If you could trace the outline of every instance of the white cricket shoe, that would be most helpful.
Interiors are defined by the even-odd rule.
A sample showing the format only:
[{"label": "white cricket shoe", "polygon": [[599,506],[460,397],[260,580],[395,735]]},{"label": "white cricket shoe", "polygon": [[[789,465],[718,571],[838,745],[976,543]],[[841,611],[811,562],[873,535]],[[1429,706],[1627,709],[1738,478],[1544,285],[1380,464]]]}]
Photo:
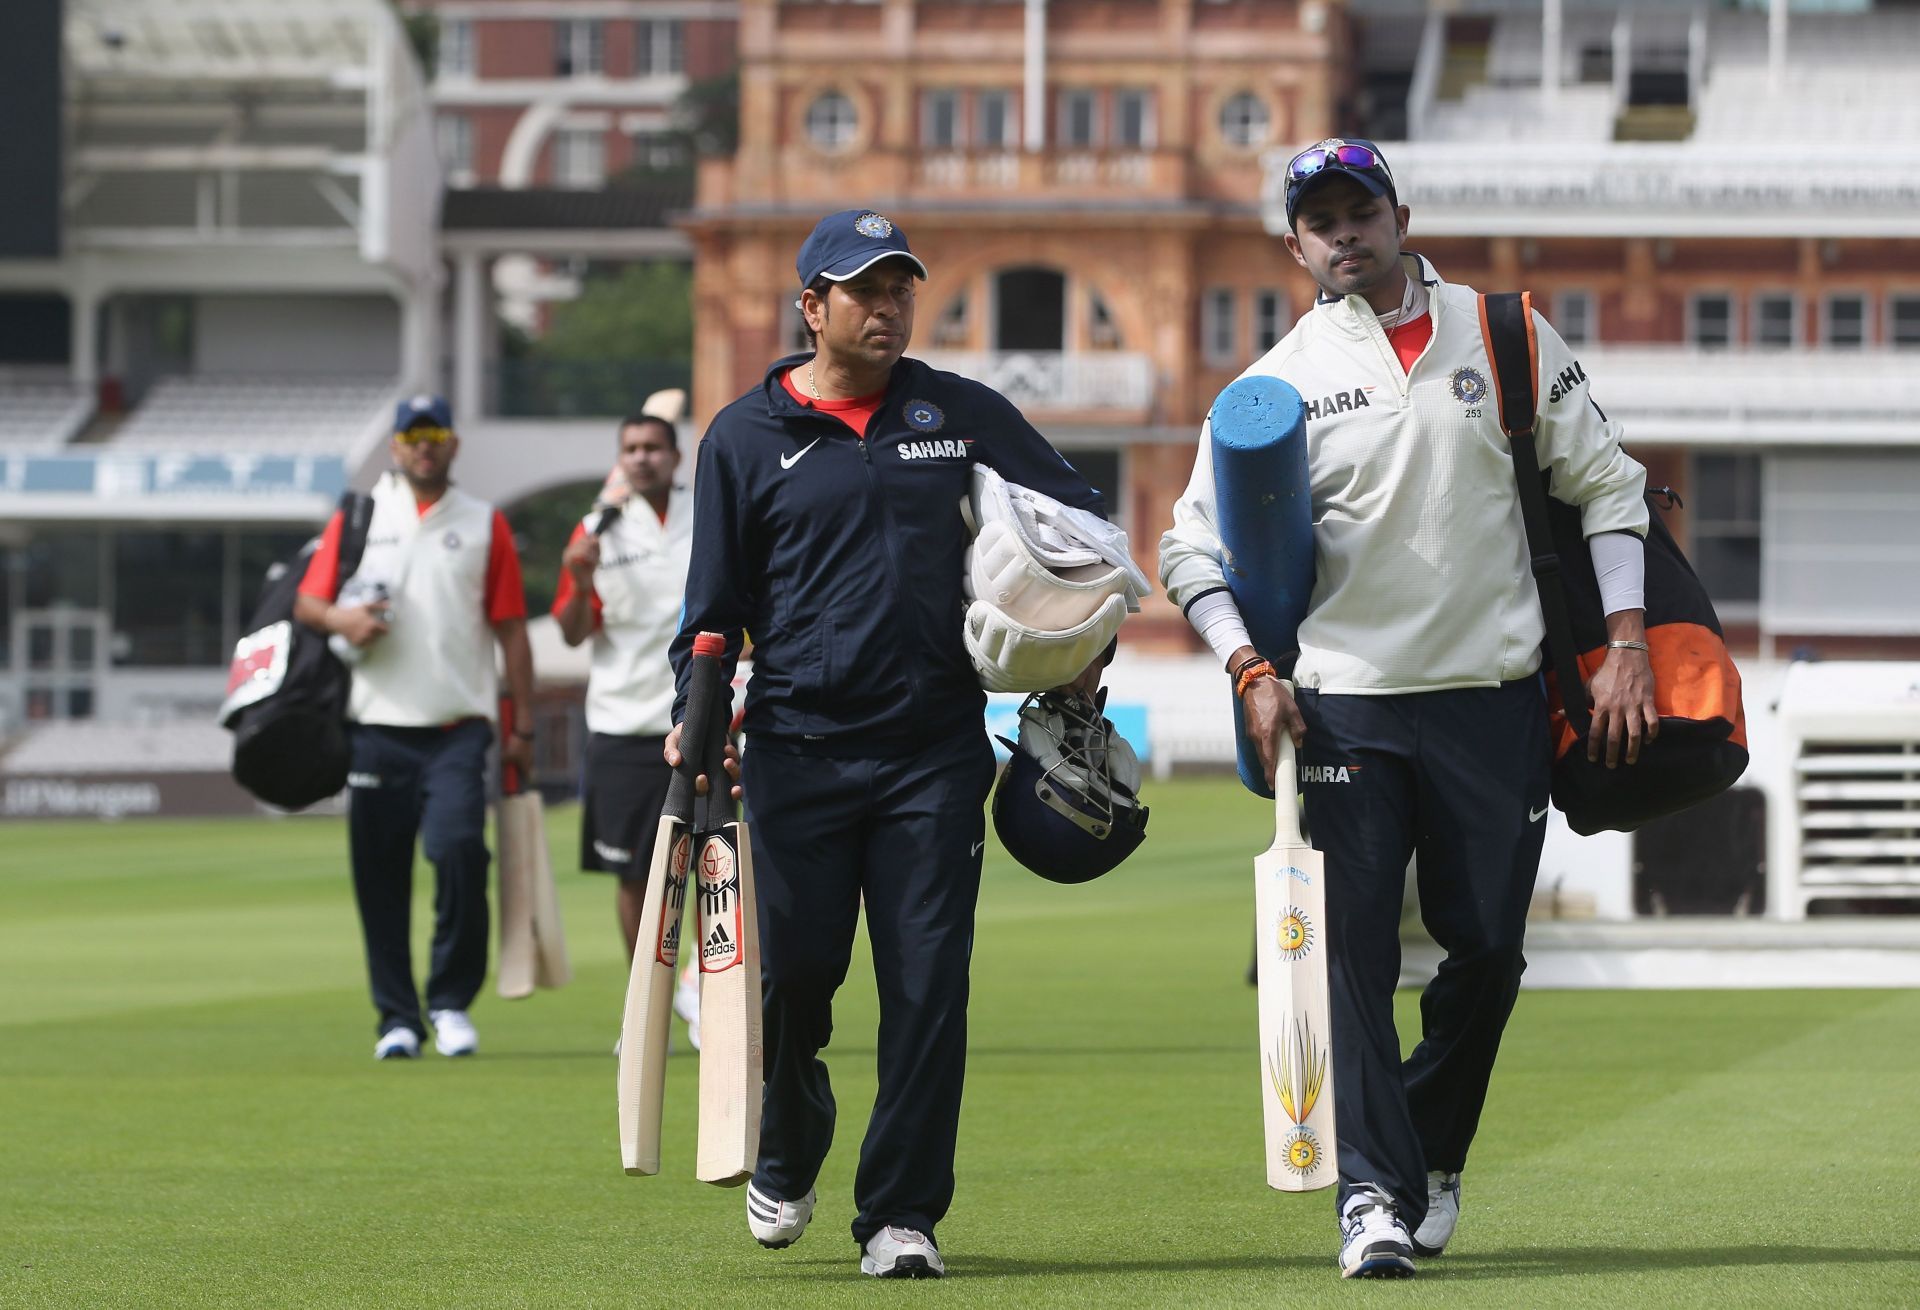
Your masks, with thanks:
[{"label": "white cricket shoe", "polygon": [[376,1044],[374,1058],[378,1060],[401,1059],[418,1059],[421,1053],[419,1036],[407,1027],[396,1027],[381,1034]]},{"label": "white cricket shoe", "polygon": [[770,1249],[784,1249],[800,1239],[808,1225],[816,1203],[816,1191],[811,1189],[799,1201],[787,1201],[772,1197],[749,1180],[746,1190],[746,1207],[750,1232],[761,1245]]},{"label": "white cricket shoe", "polygon": [[1428,1172],[1428,1206],[1425,1218],[1413,1235],[1411,1243],[1415,1254],[1428,1258],[1440,1256],[1454,1233],[1458,1222],[1460,1202],[1460,1173]]},{"label": "white cricket shoe", "polygon": [[882,1278],[941,1278],[945,1273],[944,1262],[931,1240],[916,1230],[887,1226],[868,1240],[861,1261],[861,1273]]},{"label": "white cricket shoe", "polygon": [[1343,1245],[1338,1259],[1343,1278],[1407,1278],[1415,1275],[1410,1238],[1393,1202],[1384,1193],[1367,1186],[1351,1192],[1342,1210]]},{"label": "white cricket shoe", "polygon": [[689,1043],[694,1051],[700,1051],[700,992],[697,984],[690,983],[683,978],[676,985],[672,1006],[674,1013],[687,1023]]},{"label": "white cricket shoe", "polygon": [[429,1017],[435,1028],[435,1048],[442,1056],[455,1057],[470,1056],[477,1051],[477,1031],[465,1011],[449,1009],[430,1012]]}]

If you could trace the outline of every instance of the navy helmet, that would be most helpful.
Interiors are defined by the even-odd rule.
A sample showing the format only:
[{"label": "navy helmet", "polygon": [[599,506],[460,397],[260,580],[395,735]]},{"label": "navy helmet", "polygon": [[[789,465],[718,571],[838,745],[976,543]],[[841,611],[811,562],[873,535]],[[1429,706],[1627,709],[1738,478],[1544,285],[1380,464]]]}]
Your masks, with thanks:
[{"label": "navy helmet", "polygon": [[1134,751],[1104,717],[1105,689],[1093,701],[1047,692],[1029,696],[1020,708],[1018,742],[1000,738],[1012,754],[995,788],[992,809],[995,832],[1016,861],[1043,878],[1066,884],[1086,882],[1112,871],[1143,842],[1149,809],[1139,803],[1140,770]]}]

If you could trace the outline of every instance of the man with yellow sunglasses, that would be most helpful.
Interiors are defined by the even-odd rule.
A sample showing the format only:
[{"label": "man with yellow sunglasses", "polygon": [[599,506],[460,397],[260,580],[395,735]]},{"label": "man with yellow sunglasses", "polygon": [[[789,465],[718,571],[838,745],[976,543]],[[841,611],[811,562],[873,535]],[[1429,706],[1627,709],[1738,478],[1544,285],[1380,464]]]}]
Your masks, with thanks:
[{"label": "man with yellow sunglasses", "polygon": [[425,1002],[441,1055],[471,1055],[478,1038],[467,1011],[483,983],[488,955],[488,851],[484,843],[485,769],[497,699],[494,648],[501,650],[514,711],[511,730],[501,749],[502,759],[526,772],[532,761],[532,661],[526,631],[521,567],[507,522],[497,509],[451,485],[450,468],[460,446],[445,399],[421,394],[398,404],[390,449],[394,467],[374,486],[372,518],[361,563],[351,579],[340,578],[341,514],[330,520],[302,583],[295,615],[308,626],[340,637],[356,652],[349,708],[352,760],[348,782],[350,855],[378,1024],[376,1059],[415,1058],[425,1030],[411,963],[409,928],[415,841],[420,839],[436,873],[435,926]]}]

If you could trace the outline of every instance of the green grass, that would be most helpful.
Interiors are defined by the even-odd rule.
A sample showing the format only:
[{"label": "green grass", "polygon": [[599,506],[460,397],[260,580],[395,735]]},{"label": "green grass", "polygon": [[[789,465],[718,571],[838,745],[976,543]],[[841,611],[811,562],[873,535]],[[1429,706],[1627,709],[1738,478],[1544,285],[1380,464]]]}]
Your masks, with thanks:
[{"label": "green grass", "polygon": [[[694,1060],[677,1056],[669,1078],[666,1173],[630,1180],[618,1168],[611,1055],[624,978],[605,878],[561,875],[577,981],[524,1002],[480,1001],[481,1056],[377,1065],[340,823],[329,820],[10,825],[0,832],[0,1304],[30,1306],[610,1306],[915,1304],[1285,1306],[1364,1300],[1426,1306],[1920,1304],[1920,997],[1908,992],[1526,993],[1515,1016],[1465,1186],[1465,1218],[1453,1250],[1409,1285],[1341,1285],[1334,1271],[1330,1196],[1283,1197],[1263,1187],[1253,995],[1242,980],[1250,941],[1250,857],[1268,835],[1258,805],[1219,781],[1156,786],[1149,845],[1115,876],[1081,889],[1045,885],[994,855],[982,897],[957,1201],[939,1233],[953,1276],[911,1289],[860,1281],[849,1236],[851,1172],[873,1088],[875,999],[864,955],[842,993],[830,1061],[843,1117],[811,1235],[787,1253],[762,1252],[744,1233],[741,1196],[692,1182]],[[557,868],[572,869],[576,814],[549,816]],[[421,870],[416,925],[424,936],[430,874]],[[1412,994],[1402,996],[1402,1035],[1415,1027]]]}]

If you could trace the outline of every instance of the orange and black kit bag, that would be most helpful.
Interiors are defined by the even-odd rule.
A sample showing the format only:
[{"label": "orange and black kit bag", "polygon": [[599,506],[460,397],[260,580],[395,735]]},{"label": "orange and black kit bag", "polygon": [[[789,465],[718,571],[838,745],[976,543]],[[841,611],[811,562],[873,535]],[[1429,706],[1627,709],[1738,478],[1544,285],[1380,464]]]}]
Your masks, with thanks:
[{"label": "orange and black kit bag", "polygon": [[1659,498],[1675,503],[1670,488],[1655,489],[1648,495],[1649,529],[1645,542],[1645,623],[1660,723],[1658,736],[1642,743],[1638,762],[1613,769],[1587,759],[1586,745],[1591,719],[1586,683],[1604,663],[1608,638],[1601,599],[1578,508],[1549,497],[1535,447],[1538,353],[1529,293],[1504,293],[1480,297],[1482,334],[1494,372],[1501,424],[1509,439],[1531,562],[1545,620],[1552,763],[1551,797],[1575,832],[1631,831],[1652,819],[1690,807],[1727,789],[1747,767],[1748,754],[1739,674],[1726,649],[1723,631],[1708,594],[1663,522]]}]

